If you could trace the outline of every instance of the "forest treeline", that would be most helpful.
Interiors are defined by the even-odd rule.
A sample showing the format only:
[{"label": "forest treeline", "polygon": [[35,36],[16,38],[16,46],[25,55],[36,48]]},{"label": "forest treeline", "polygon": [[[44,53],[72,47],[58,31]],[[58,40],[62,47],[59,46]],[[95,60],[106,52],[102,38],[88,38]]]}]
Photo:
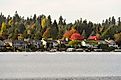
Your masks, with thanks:
[{"label": "forest treeline", "polygon": [[71,23],[71,22],[67,24],[65,18],[64,20],[62,16],[60,16],[58,22],[55,20],[53,21],[52,22],[50,14],[49,16],[41,15],[37,16],[35,13],[33,17],[27,17],[27,19],[25,19],[18,14],[16,10],[14,17],[13,15],[12,18],[9,14],[7,17],[5,16],[1,13],[0,16],[0,39],[3,40],[8,39],[15,40],[22,39],[20,40],[26,39],[30,39],[41,40],[42,38],[46,39],[50,39],[51,38],[53,40],[61,39],[70,38],[71,34],[77,32],[81,34],[86,39],[88,39],[89,36],[96,36],[100,39],[104,40],[105,39],[112,39],[119,43],[121,42],[121,18],[119,17],[117,21],[114,16],[110,17],[107,19],[102,21],[102,23],[94,23],[85,19],[80,18],[73,23]]}]

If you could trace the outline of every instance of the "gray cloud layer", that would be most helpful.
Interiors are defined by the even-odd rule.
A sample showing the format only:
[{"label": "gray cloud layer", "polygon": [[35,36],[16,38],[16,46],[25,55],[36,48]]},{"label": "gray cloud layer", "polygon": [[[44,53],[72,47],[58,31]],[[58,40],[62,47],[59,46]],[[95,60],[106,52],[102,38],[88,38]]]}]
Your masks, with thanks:
[{"label": "gray cloud layer", "polygon": [[52,15],[52,18],[59,19],[57,18],[61,15],[65,17],[63,18],[66,18],[67,22],[74,21],[75,19],[79,19],[81,17],[85,19],[92,20],[90,21],[97,22],[101,22],[102,20],[111,16],[114,16],[119,17],[121,14],[121,0],[0,0],[0,11],[1,11],[6,15],[10,14],[13,15],[16,10],[18,11],[20,15],[27,16],[33,15],[34,13],[41,14],[50,15],[48,14]]}]

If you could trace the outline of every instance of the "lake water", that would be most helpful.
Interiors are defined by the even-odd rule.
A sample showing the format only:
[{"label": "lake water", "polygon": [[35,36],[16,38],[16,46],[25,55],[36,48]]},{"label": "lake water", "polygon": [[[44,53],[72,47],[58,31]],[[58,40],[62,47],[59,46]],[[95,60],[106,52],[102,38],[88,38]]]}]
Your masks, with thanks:
[{"label": "lake water", "polygon": [[[61,52],[50,52],[52,53],[44,52],[38,52],[34,53],[0,53],[0,79],[15,79],[19,78],[22,79],[47,78],[63,78],[72,77],[79,78],[74,80],[83,80],[81,77],[86,77],[84,80],[88,80],[87,77],[94,77],[98,76],[99,77],[103,77],[110,76],[108,77],[115,76],[111,78],[109,78],[109,80],[120,80],[121,73],[121,54],[119,53],[108,52],[106,53],[93,53],[87,52],[83,53],[71,52],[73,53]],[[97,78],[95,79],[88,79],[91,80],[98,80]],[[120,76],[118,77],[114,77],[116,76]],[[105,78],[101,79],[104,80]],[[108,79],[105,79],[106,80],[108,80]]]}]

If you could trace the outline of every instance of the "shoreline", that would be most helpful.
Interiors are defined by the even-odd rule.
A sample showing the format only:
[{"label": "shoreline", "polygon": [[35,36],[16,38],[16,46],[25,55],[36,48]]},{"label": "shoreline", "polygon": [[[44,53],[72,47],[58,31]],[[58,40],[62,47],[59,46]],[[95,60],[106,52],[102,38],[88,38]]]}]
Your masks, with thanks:
[{"label": "shoreline", "polygon": [[2,78],[4,79],[0,78],[0,80],[120,80],[121,78],[121,76],[91,76],[87,77],[89,76],[85,77],[87,76],[83,76],[81,77],[59,77],[61,78],[57,77],[44,77],[30,78]]},{"label": "shoreline", "polygon": [[98,55],[103,54],[121,54],[121,52],[0,52],[0,54],[30,54],[28,55],[35,54],[100,54]]}]

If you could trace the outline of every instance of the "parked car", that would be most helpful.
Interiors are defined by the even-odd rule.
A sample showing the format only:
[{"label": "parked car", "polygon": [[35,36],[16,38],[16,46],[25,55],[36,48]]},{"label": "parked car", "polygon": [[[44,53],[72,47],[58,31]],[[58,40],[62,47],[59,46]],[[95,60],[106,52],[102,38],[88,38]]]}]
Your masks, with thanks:
[{"label": "parked car", "polygon": [[79,49],[75,49],[75,52],[81,52],[85,51],[81,48],[77,48]]},{"label": "parked car", "polygon": [[74,48],[67,48],[66,52],[75,52],[77,50]]},{"label": "parked car", "polygon": [[100,49],[93,49],[93,52],[102,52],[104,50]]},{"label": "parked car", "polygon": [[51,49],[50,48],[50,52],[57,52],[57,49],[55,48]]},{"label": "parked car", "polygon": [[114,52],[121,52],[121,49],[115,49]]}]

